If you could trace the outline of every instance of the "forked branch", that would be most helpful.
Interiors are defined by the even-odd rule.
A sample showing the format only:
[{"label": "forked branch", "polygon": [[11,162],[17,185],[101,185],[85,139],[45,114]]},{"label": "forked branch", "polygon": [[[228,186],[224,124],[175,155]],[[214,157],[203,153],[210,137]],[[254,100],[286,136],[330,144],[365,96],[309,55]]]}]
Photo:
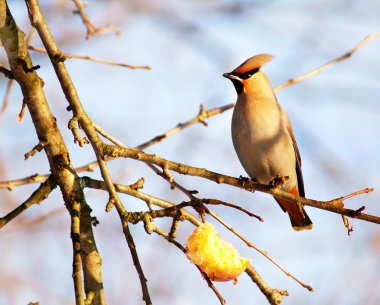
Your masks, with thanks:
[{"label": "forked branch", "polygon": [[240,179],[207,170],[203,168],[199,168],[180,163],[167,160],[160,157],[154,154],[147,154],[143,152],[129,148],[110,145],[104,145],[104,153],[112,157],[124,157],[154,164],[160,167],[185,175],[196,176],[210,180],[219,184],[228,184],[249,191],[259,191],[300,204],[325,210],[350,217],[380,224],[380,217],[366,214],[349,209],[343,208],[341,204],[346,199],[364,193],[373,191],[372,187],[364,190],[348,195],[349,197],[342,197],[328,201],[320,201],[296,196],[279,189],[268,185],[258,183],[251,180]]}]

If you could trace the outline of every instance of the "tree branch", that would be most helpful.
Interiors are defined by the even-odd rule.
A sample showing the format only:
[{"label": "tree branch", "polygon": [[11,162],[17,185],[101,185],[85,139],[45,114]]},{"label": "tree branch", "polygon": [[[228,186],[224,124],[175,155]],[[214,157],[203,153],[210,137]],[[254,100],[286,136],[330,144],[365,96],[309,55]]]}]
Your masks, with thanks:
[{"label": "tree branch", "polygon": [[42,183],[41,184],[32,194],[30,197],[19,206],[9,213],[3,217],[0,218],[0,229],[6,225],[8,223],[30,207],[31,206],[35,204],[39,204],[48,197],[48,196],[57,185],[51,175],[47,180]]},{"label": "tree branch", "polygon": [[316,75],[321,73],[337,64],[338,63],[345,60],[349,58],[357,51],[366,45],[370,42],[380,37],[380,31],[366,37],[354,47],[342,55],[330,61],[324,65],[305,74],[295,78],[291,78],[282,84],[273,89],[275,93],[285,88],[306,80]]},{"label": "tree branch", "polygon": [[[132,196],[140,199],[144,201],[149,205],[153,204],[160,207],[165,208],[169,208],[174,206],[174,204],[163,199],[161,199],[145,193],[140,190],[136,190],[129,186],[119,184],[115,184],[115,187],[118,192]],[[83,177],[82,179],[84,186],[89,188],[106,190],[106,186],[104,182],[99,180],[94,179],[87,177]],[[184,209],[180,211],[184,217],[196,226],[200,224],[199,220],[186,210]]]},{"label": "tree branch", "polygon": [[14,83],[14,80],[12,79],[10,79],[7,84],[7,87],[3,102],[3,103],[0,110],[0,120],[4,114],[9,103],[11,91]]},{"label": "tree branch", "polygon": [[[181,212],[180,220],[190,220],[194,225],[198,226],[201,222],[183,208],[190,206],[197,210],[196,205],[199,203],[187,202],[183,202],[177,205],[153,197],[149,195],[144,194],[140,191],[135,191],[126,186],[115,185],[117,190],[124,193],[137,197],[144,200],[145,196],[148,196],[150,203],[165,208],[162,210],[154,210],[146,212],[127,213],[125,220],[135,224],[141,221],[145,222],[147,218],[152,219],[159,217],[173,217],[173,219],[177,216],[179,211]],[[249,247],[254,249],[263,255],[287,275],[309,290],[313,292],[313,288],[301,281],[280,265],[266,252],[253,244],[219,217],[213,212],[207,209],[207,213],[213,217],[245,243]],[[88,187],[100,189],[105,189],[104,182],[84,177],[84,184]],[[196,201],[203,201],[201,199]]]},{"label": "tree branch", "polygon": [[[104,154],[114,157],[122,157],[129,158],[144,162],[148,162],[168,169],[184,175],[196,176],[210,180],[219,184],[228,184],[249,191],[258,191],[266,193],[276,197],[288,200],[300,204],[333,212],[338,214],[342,214],[346,216],[380,224],[380,217],[356,212],[358,211],[343,208],[341,204],[344,200],[353,196],[353,194],[349,195],[350,197],[342,197],[328,201],[318,201],[293,195],[282,190],[268,185],[258,183],[251,180],[240,179],[207,170],[203,168],[192,167],[181,163],[170,161],[153,154],[147,154],[141,151],[136,150],[124,147],[120,147],[111,145],[104,145]],[[372,192],[373,188],[367,188],[367,189],[354,193],[356,195],[368,192]]]},{"label": "tree branch", "polygon": [[271,305],[278,305],[282,302],[282,298],[283,296],[287,296],[289,295],[287,291],[284,291],[270,288],[267,283],[263,280],[256,270],[252,267],[254,266],[249,265],[246,270],[246,272],[249,276],[256,284],[259,288],[261,292],[265,295],[268,301]]},{"label": "tree branch", "polygon": [[117,26],[109,25],[105,27],[99,28],[95,26],[84,10],[85,5],[82,1],[78,0],[73,0],[74,3],[77,8],[77,13],[81,16],[82,20],[85,25],[87,29],[87,33],[86,38],[88,41],[93,35],[97,34],[101,34],[109,32],[114,32],[118,35],[121,35],[121,33]]},{"label": "tree branch", "polygon": [[[169,242],[175,246],[186,255],[186,249],[178,242],[174,239],[169,236],[171,235],[159,229],[154,225],[150,223],[151,229],[151,231],[163,237]],[[199,266],[195,265],[203,277],[206,281],[209,287],[215,294],[218,298],[221,304],[221,305],[225,305],[226,303],[225,299],[223,297],[220,293],[207,275],[201,270]]]},{"label": "tree branch", "polygon": [[[77,92],[69,74],[63,61],[63,56],[55,42],[47,26],[39,7],[37,0],[27,0],[30,18],[32,24],[37,30],[54,67],[64,93],[74,114],[74,118],[77,119],[81,127],[87,136],[96,155],[102,176],[106,184],[110,198],[107,207],[111,207],[115,205],[122,221],[123,230],[139,277],[143,293],[143,297],[147,305],[151,304],[145,277],[138,259],[136,248],[128,226],[128,222],[124,221],[122,217],[126,212],[118,196],[104,160],[103,148],[103,144],[96,131],[93,123],[85,111],[79,99]],[[99,300],[99,302],[105,303],[105,300]],[[92,289],[86,289],[86,291],[92,291]]]},{"label": "tree branch", "polygon": [[151,139],[135,147],[136,150],[143,150],[153,145],[158,143],[167,138],[197,123],[201,123],[205,126],[207,126],[205,119],[209,118],[216,115],[220,114],[232,108],[233,108],[234,104],[228,104],[224,106],[219,107],[210,109],[206,111],[204,111],[203,103],[202,105],[201,103],[199,112],[196,116],[189,120],[184,123],[180,123],[175,127],[162,134],[158,135]]},{"label": "tree branch", "polygon": [[[78,258],[78,253],[83,256],[84,266],[88,257],[99,257],[93,237],[91,225],[91,216],[90,216],[81,186],[78,184],[79,180],[71,163],[69,155],[65,143],[59,130],[54,117],[51,112],[43,90],[43,82],[38,76],[36,72],[37,66],[34,66],[28,53],[24,39],[26,35],[19,30],[4,0],[0,0],[0,38],[8,57],[9,64],[16,81],[19,83],[24,97],[24,101],[28,108],[32,118],[39,140],[47,143],[43,148],[48,158],[52,174],[60,188],[64,198],[66,206],[70,213],[71,217],[73,252],[73,265],[74,283],[76,299],[76,304],[83,304],[83,294],[81,274],[81,262]],[[97,299],[102,297],[104,293],[102,288],[101,271],[92,269],[90,277],[85,274],[86,288],[92,287],[85,291],[90,291],[96,286],[101,288],[96,291]],[[29,11],[31,19],[33,20],[33,13]],[[79,242],[76,234],[80,233],[80,237]],[[84,252],[92,254],[85,257]],[[86,227],[86,223],[90,224]]]},{"label": "tree branch", "polygon": [[[135,70],[135,69],[139,69],[152,70],[152,67],[147,65],[130,65],[128,64],[115,62],[107,60],[99,59],[88,56],[84,56],[72,54],[70,53],[63,52],[61,53],[64,57],[68,58],[72,58],[85,60],[104,64],[123,67]],[[36,52],[43,53],[47,53],[46,49],[32,46],[28,46],[28,49]]]},{"label": "tree branch", "polygon": [[311,286],[298,279],[298,278],[288,271],[283,267],[273,258],[265,251],[258,247],[252,243],[232,227],[224,221],[212,211],[208,211],[208,213],[218,221],[229,230],[232,232],[239,238],[249,247],[254,249],[264,256],[288,276],[295,280],[297,282],[302,286],[310,291],[314,291],[314,288]]}]

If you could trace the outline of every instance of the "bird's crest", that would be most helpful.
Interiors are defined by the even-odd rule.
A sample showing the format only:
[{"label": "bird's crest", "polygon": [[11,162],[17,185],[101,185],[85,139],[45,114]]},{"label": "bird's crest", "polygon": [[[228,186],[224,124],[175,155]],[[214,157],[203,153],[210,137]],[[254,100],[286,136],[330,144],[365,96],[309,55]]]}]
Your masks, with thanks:
[{"label": "bird's crest", "polygon": [[275,57],[269,54],[258,54],[248,59],[239,66],[234,70],[233,71],[234,74],[243,74],[249,71],[260,68],[268,62],[272,60]]}]

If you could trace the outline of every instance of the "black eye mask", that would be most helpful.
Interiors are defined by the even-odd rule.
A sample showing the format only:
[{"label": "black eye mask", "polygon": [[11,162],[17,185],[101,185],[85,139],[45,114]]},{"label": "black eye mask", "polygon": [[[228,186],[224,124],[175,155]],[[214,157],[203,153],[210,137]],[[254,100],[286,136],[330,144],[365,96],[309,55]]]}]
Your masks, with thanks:
[{"label": "black eye mask", "polygon": [[242,74],[234,74],[240,78],[245,80],[250,78],[251,76],[259,71],[259,68],[254,68],[256,69],[253,69],[249,71]]},{"label": "black eye mask", "polygon": [[238,94],[240,94],[243,90],[243,82],[242,84],[241,80],[246,80],[250,78],[261,69],[259,68],[255,68],[253,69],[248,71],[244,73],[238,73],[234,72],[228,73],[223,74],[223,76],[229,78],[232,82]]}]

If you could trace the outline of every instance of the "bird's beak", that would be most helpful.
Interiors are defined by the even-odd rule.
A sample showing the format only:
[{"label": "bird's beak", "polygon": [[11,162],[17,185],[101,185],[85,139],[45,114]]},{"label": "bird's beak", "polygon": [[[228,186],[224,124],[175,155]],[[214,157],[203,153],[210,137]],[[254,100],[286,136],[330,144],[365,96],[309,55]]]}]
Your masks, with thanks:
[{"label": "bird's beak", "polygon": [[240,81],[242,80],[237,76],[231,73],[224,73],[223,76],[231,80],[235,80]]}]

